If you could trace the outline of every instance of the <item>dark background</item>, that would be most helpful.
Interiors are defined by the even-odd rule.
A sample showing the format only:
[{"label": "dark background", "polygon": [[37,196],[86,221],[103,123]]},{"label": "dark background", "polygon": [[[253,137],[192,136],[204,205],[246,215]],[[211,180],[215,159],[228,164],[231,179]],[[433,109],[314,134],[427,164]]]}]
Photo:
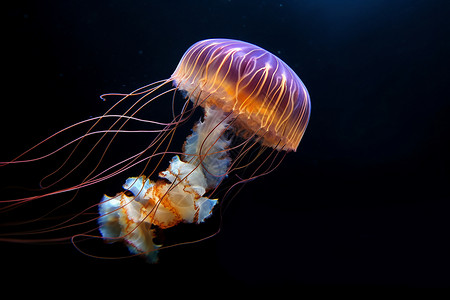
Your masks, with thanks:
[{"label": "dark background", "polygon": [[[97,96],[109,92],[128,92],[153,81],[169,77],[186,49],[197,40],[214,37],[240,39],[256,44],[278,55],[298,73],[309,90],[312,106],[309,126],[297,152],[291,153],[275,172],[249,184],[239,193],[224,216],[223,230],[219,235],[205,242],[162,251],[159,265],[146,264],[142,259],[107,260],[95,259],[82,255],[69,245],[0,244],[2,273],[9,274],[7,282],[25,282],[43,286],[56,285],[77,290],[87,287],[103,291],[128,286],[144,289],[168,284],[193,286],[193,291],[211,285],[220,289],[235,285],[276,286],[448,286],[450,281],[449,204],[450,163],[449,158],[449,68],[450,38],[448,1],[411,0],[273,1],[18,1],[3,8],[2,45],[2,160],[9,159],[58,129],[92,115],[99,115],[108,107]],[[24,182],[33,170],[20,173],[10,168],[0,171],[3,178],[12,177]]]}]

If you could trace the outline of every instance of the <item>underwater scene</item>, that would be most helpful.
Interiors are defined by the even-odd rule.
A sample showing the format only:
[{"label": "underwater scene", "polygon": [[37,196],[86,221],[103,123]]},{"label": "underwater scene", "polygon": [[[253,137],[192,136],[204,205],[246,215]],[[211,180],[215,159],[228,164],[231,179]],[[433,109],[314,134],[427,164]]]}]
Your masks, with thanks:
[{"label": "underwater scene", "polygon": [[4,89],[1,125],[2,146],[0,153],[0,250],[6,290],[24,281],[34,288],[50,285],[81,292],[91,285],[101,294],[131,288],[135,295],[151,296],[145,289],[192,288],[189,294],[209,287],[221,289],[250,287],[264,289],[323,287],[449,287],[450,134],[449,69],[450,4],[446,1],[405,0],[203,1],[67,1],[25,1],[10,3],[3,8],[8,26],[4,28]]}]

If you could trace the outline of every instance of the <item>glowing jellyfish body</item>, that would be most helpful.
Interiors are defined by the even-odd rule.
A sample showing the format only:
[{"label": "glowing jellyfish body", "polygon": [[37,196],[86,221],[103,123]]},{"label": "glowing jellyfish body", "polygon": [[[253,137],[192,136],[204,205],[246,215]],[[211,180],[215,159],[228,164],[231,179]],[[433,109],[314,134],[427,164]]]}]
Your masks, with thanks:
[{"label": "glowing jellyfish body", "polygon": [[[10,161],[0,162],[0,168],[10,165],[40,162],[51,157],[50,164],[56,164],[55,168],[40,181],[40,189],[33,191],[31,196],[0,201],[0,213],[16,211],[18,216],[36,214],[23,222],[11,222],[20,230],[0,235],[0,241],[40,242],[69,240],[82,252],[94,256],[88,249],[80,249],[77,242],[102,239],[108,243],[123,241],[134,255],[143,255],[151,262],[157,261],[158,250],[175,244],[160,246],[155,239],[161,231],[181,223],[201,223],[209,217],[215,207],[234,192],[237,185],[269,173],[281,162],[285,152],[296,151],[307,126],[310,113],[310,100],[307,90],[295,72],[276,56],[261,48],[245,42],[225,39],[210,39],[196,43],[187,50],[170,78],[147,85],[128,94],[106,94],[123,97],[102,115],[78,122],[57,132]],[[96,185],[124,172],[137,176],[127,179],[123,185],[124,191],[91,203],[88,197],[81,197],[79,190]],[[195,124],[180,150],[172,144],[176,131],[190,120],[199,107],[205,112],[203,118]],[[145,148],[139,148],[136,143],[120,143],[119,135],[130,133],[150,134],[152,138],[138,140],[145,141]],[[158,99],[165,104],[169,94],[173,95],[171,111],[153,105]],[[133,151],[116,161],[114,146]],[[157,175],[153,175],[168,155],[172,156],[168,168]],[[62,202],[41,201],[35,206],[32,202],[45,197],[55,197]],[[160,121],[146,119],[146,115],[154,115],[155,111],[162,116]],[[178,90],[186,97],[184,103],[175,101]],[[75,130],[82,130],[82,134],[73,136]],[[132,130],[134,125],[139,124],[139,130]],[[40,152],[45,146],[51,149]],[[30,230],[23,229],[28,225],[32,226]],[[62,136],[62,144],[56,141]]]},{"label": "glowing jellyfish body", "polygon": [[107,242],[125,241],[132,253],[146,255],[149,261],[153,262],[157,261],[157,251],[160,246],[154,243],[156,226],[163,230],[181,223],[201,223],[210,215],[218,200],[208,198],[206,193],[217,188],[223,179],[236,167],[228,150],[235,135],[254,143],[280,151],[296,151],[307,126],[310,113],[310,99],[306,88],[294,71],[276,56],[261,48],[246,42],[224,39],[211,39],[198,42],[189,48],[182,58],[177,68],[169,80],[191,100],[195,107],[200,106],[204,108],[205,114],[203,121],[198,122],[184,144],[183,154],[174,156],[167,170],[160,172],[158,180],[153,181],[143,176],[129,178],[122,187],[131,193],[122,192],[112,197],[104,196],[99,205],[100,218],[99,223],[102,236]]}]

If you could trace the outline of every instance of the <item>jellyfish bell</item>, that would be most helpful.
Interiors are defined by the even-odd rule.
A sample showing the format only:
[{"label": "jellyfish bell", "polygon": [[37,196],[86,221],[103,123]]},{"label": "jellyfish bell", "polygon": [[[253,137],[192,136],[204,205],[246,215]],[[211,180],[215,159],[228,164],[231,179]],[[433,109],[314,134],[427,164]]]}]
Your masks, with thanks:
[{"label": "jellyfish bell", "polygon": [[296,151],[308,123],[310,110],[310,104],[309,95],[306,88],[300,79],[290,67],[280,59],[266,50],[252,44],[240,41],[223,39],[211,39],[198,42],[189,48],[182,58],[172,77],[179,89],[187,92],[194,99],[201,99],[202,95],[207,101],[200,101],[201,106],[215,106],[225,112],[229,112],[236,118],[235,127],[241,128],[242,134],[263,136],[261,144],[280,149]]},{"label": "jellyfish bell", "polygon": [[[79,143],[88,136],[98,134],[103,138],[108,134],[114,135],[106,148],[105,154],[117,134],[126,132],[123,128],[126,122],[139,120],[135,115],[155,100],[168,93],[179,91],[187,98],[179,113],[173,112],[173,121],[165,123],[146,121],[164,127],[152,132],[157,135],[144,150],[102,171],[98,170],[100,162],[94,166],[91,172],[76,186],[45,193],[37,198],[80,189],[105,180],[141,163],[145,163],[145,167],[137,176],[128,178],[123,185],[123,191],[111,196],[105,194],[98,205],[99,216],[90,220],[98,223],[101,238],[109,243],[123,240],[132,254],[145,256],[149,262],[157,262],[158,250],[164,247],[154,240],[158,231],[173,227],[181,223],[202,223],[210,216],[217,203],[221,202],[219,188],[228,176],[251,165],[256,165],[246,178],[236,174],[238,181],[225,190],[225,195],[235,185],[268,173],[277,166],[268,157],[275,157],[281,152],[296,151],[307,126],[310,113],[310,99],[306,88],[294,71],[278,57],[255,45],[241,41],[225,39],[209,39],[195,43],[185,52],[172,76],[168,79],[139,89],[123,96],[119,103],[132,97],[140,97],[130,108],[118,116],[111,113],[116,104],[102,116],[98,118],[85,134],[69,143]],[[176,129],[184,124],[198,106],[202,108],[204,115],[194,126],[183,146],[182,152],[170,151],[162,145],[171,141]],[[167,169],[159,172],[157,176],[152,176],[154,170],[145,176],[150,160],[157,160],[156,167],[163,161],[157,157],[173,154]],[[116,120],[107,130],[96,130],[98,124],[108,118]],[[258,160],[264,151],[256,150],[256,158],[251,154],[258,148],[269,151],[264,160]],[[173,83],[174,88],[159,93],[161,87]],[[65,222],[60,226],[54,226],[51,230],[67,228]],[[20,156],[7,164],[30,161],[19,160]],[[28,197],[17,201],[29,202]],[[84,233],[77,236],[95,236]],[[267,168],[262,167],[267,162]]]}]

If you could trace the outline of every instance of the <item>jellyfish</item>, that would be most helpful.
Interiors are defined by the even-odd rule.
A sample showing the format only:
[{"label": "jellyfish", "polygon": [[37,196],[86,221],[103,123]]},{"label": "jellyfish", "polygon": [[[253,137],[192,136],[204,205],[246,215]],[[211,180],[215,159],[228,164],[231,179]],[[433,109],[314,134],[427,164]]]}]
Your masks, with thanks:
[{"label": "jellyfish", "polygon": [[[99,216],[95,218],[101,238],[107,243],[124,242],[132,255],[144,256],[151,263],[158,261],[158,252],[165,246],[156,241],[159,233],[181,223],[204,223],[221,201],[220,194],[224,197],[235,186],[269,173],[280,163],[274,159],[281,153],[296,152],[305,131],[310,117],[310,98],[306,87],[294,71],[277,56],[251,43],[229,39],[208,39],[197,42],[186,51],[170,78],[139,89],[129,94],[109,94],[103,96],[120,95],[124,97],[119,102],[134,96],[142,97],[124,113],[117,116],[108,111],[105,115],[88,121],[95,122],[87,133],[69,143],[78,143],[90,135],[99,134],[103,137],[107,134],[116,135],[126,131],[117,122],[139,121],[135,114],[130,112],[132,107],[137,112],[164,95],[179,91],[186,101],[177,114],[173,109],[171,122],[165,123],[151,122],[164,128],[155,131],[156,135],[144,152],[152,153],[145,158],[143,151],[97,173],[98,165],[77,185],[38,196],[50,196],[56,193],[78,190],[122,173],[126,169],[139,163],[149,164],[149,160],[164,156],[172,155],[167,167],[155,175],[156,169],[152,170],[150,175],[143,172],[125,180],[122,191],[112,195],[104,195],[97,205]],[[201,110],[203,114],[193,127],[179,151],[170,151],[162,145],[170,144],[177,129],[193,116],[196,110]],[[99,122],[108,118],[115,118],[116,122],[106,130],[94,131]],[[220,188],[230,177],[238,180],[220,193]],[[249,166],[254,167],[245,179],[238,171],[247,171]],[[172,84],[172,89],[158,93],[162,87]],[[136,109],[137,102],[150,99]],[[163,159],[157,159],[156,167],[161,167]],[[67,224],[60,224],[58,228],[65,228]],[[8,163],[21,162],[17,159]],[[176,99],[173,95],[172,106]],[[27,198],[20,203],[31,200]]]}]

